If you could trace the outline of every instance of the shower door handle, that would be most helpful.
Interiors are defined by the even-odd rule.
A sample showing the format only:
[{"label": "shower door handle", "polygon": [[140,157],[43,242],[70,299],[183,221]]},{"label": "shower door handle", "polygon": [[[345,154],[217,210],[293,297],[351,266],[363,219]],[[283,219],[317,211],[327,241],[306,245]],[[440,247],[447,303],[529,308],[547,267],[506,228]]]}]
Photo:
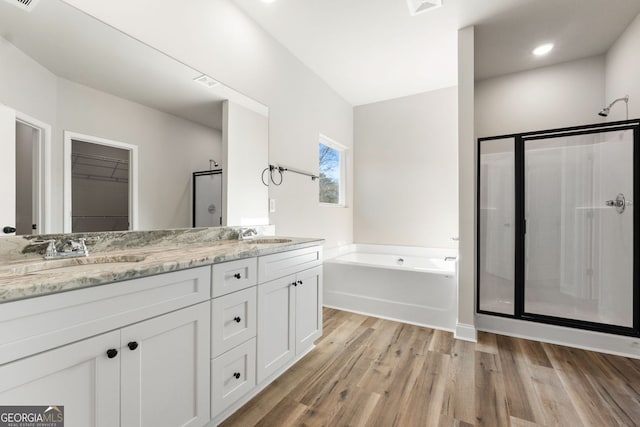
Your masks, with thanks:
[{"label": "shower door handle", "polygon": [[619,193],[616,198],[617,199],[611,200],[607,200],[605,203],[606,206],[611,207],[615,207],[617,212],[621,215],[623,213],[628,203],[627,202],[623,193]]}]

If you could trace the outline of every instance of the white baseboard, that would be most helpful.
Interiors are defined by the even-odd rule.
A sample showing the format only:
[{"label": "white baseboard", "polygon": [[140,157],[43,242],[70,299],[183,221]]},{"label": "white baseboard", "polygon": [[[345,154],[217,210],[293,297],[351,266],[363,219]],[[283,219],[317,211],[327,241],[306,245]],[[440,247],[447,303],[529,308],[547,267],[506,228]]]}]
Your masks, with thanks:
[{"label": "white baseboard", "polygon": [[454,338],[457,339],[472,342],[477,342],[477,331],[474,325],[467,324],[461,323],[457,323],[454,334]]},{"label": "white baseboard", "polygon": [[640,338],[624,336],[584,330],[540,323],[481,314],[476,314],[476,323],[478,330],[504,335],[577,348],[633,358],[640,359]]},{"label": "white baseboard", "polygon": [[454,329],[440,326],[436,326],[429,324],[414,322],[403,319],[393,317],[385,316],[373,313],[346,308],[340,306],[323,304],[323,307],[329,308],[365,316],[372,317],[395,322],[404,323],[411,325],[433,329],[442,330],[448,332],[454,333],[456,331]]}]

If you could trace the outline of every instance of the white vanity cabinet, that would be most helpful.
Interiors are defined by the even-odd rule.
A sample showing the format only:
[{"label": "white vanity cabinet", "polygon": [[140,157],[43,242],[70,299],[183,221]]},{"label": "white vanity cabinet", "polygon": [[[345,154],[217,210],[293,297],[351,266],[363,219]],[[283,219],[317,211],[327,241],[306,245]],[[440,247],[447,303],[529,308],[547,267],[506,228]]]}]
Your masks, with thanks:
[{"label": "white vanity cabinet", "polygon": [[[212,340],[211,391],[212,425],[216,425],[265,387],[312,347],[314,342],[322,333],[322,247],[316,246],[292,250],[249,259],[214,265],[212,312]],[[239,278],[235,277],[238,268],[246,273]],[[257,279],[251,273],[257,266]],[[246,276],[247,282],[242,284]]]},{"label": "white vanity cabinet", "polygon": [[[21,357],[0,365],[0,405],[64,405],[66,424],[70,426],[203,426],[209,421],[210,287],[210,266],[127,281],[3,304],[0,314],[0,359],[4,361],[18,353]],[[23,354],[25,346],[31,350],[32,354]],[[7,325],[18,330],[7,331]]]},{"label": "white vanity cabinet", "polygon": [[215,418],[231,405],[254,389],[256,385],[256,341],[257,319],[256,312],[257,296],[256,292],[257,276],[257,257],[239,260],[213,265],[211,315],[211,417]]},{"label": "white vanity cabinet", "polygon": [[[257,380],[260,384],[312,347],[313,343],[322,333],[322,286],[321,247],[317,246],[259,257],[258,313],[257,354]],[[270,280],[263,283],[263,277]]]}]

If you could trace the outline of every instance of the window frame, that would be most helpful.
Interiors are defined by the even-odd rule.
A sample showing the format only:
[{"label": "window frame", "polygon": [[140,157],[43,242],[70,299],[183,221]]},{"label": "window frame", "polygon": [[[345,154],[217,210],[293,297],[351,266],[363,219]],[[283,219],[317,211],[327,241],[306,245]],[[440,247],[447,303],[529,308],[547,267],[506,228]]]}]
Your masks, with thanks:
[{"label": "window frame", "polygon": [[[318,197],[319,205],[325,207],[347,208],[346,199],[346,175],[347,177],[346,163],[348,147],[347,147],[328,137],[322,134],[319,134],[318,145],[318,151],[321,144],[331,148],[339,152],[340,153],[339,170],[338,197],[338,202],[334,203],[320,202],[320,181],[318,178]],[[318,159],[318,168],[320,165],[320,159]],[[318,175],[321,174],[319,170]]]}]

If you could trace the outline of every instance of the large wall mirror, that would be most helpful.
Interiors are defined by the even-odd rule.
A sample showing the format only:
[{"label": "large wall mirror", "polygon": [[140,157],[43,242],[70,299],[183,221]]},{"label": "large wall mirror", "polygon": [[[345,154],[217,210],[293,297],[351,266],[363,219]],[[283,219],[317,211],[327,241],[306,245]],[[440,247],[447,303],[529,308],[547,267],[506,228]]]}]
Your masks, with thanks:
[{"label": "large wall mirror", "polygon": [[214,168],[221,170],[223,177],[221,206],[212,210],[222,214],[222,225],[268,224],[268,191],[261,181],[261,172],[268,164],[268,108],[234,90],[78,10],[61,0],[41,1],[30,11],[0,2],[0,183],[0,235],[27,234],[112,230],[182,228],[191,226],[195,194],[192,190],[193,173]]}]

